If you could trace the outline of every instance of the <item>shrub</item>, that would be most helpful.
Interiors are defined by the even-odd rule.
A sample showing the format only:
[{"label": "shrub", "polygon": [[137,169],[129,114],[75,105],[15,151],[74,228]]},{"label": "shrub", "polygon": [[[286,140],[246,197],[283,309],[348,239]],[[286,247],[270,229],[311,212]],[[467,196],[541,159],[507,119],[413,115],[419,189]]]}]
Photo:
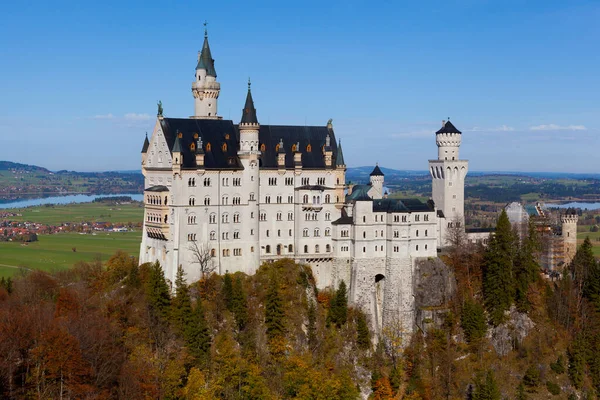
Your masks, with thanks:
[{"label": "shrub", "polygon": [[550,381],[546,381],[546,386],[549,392],[554,395],[558,395],[561,393],[561,389],[559,385]]}]

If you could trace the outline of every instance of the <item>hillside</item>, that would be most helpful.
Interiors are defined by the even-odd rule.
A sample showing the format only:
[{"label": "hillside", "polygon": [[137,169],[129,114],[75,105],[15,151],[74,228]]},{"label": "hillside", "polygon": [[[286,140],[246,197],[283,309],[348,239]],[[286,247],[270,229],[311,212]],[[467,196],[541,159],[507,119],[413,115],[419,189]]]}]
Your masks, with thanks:
[{"label": "hillside", "polygon": [[76,193],[105,194],[138,193],[143,192],[143,176],[139,173],[99,172],[88,172],[84,173],[71,171],[62,171],[54,172],[42,167],[5,161],[0,161],[0,199],[9,200],[15,200],[30,197],[35,197]]}]

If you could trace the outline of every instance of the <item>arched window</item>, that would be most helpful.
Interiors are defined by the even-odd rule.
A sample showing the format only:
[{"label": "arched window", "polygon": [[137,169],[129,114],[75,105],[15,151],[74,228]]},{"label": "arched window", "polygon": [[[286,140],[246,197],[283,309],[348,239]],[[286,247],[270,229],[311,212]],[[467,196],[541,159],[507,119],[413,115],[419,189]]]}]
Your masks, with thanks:
[{"label": "arched window", "polygon": [[297,147],[296,144],[293,144],[292,147],[292,152],[296,152],[297,151]]},{"label": "arched window", "polygon": [[213,249],[211,249],[211,257],[215,257],[216,255],[216,251],[213,247]]},{"label": "arched window", "polygon": [[207,151],[211,151],[211,146],[210,142],[207,142],[206,147],[205,145],[205,150]]},{"label": "arched window", "polygon": [[196,149],[195,143],[193,141],[190,145],[190,151],[194,152]]},{"label": "arched window", "polygon": [[307,152],[311,152],[312,150],[312,146],[309,144],[308,143],[306,150]]},{"label": "arched window", "polygon": [[309,199],[309,196],[308,195],[304,195],[303,198],[303,203],[307,204]]},{"label": "arched window", "polygon": [[328,204],[330,203],[331,197],[328,193],[325,197],[325,203]]},{"label": "arched window", "polygon": [[266,246],[265,250],[267,254],[270,254],[271,253],[271,249],[270,245],[266,245]]},{"label": "arched window", "polygon": [[222,151],[225,152],[227,151],[227,144],[225,143],[223,143],[222,147]]},{"label": "arched window", "polygon": [[304,253],[308,253],[308,245],[304,245]]},{"label": "arched window", "polygon": [[328,243],[326,246],[326,252],[330,252],[331,251],[331,247]]},{"label": "arched window", "polygon": [[263,152],[266,150],[266,147],[264,143],[260,145],[260,151]]},{"label": "arched window", "polygon": [[319,245],[315,245],[315,253],[319,253],[320,252],[320,248]]},{"label": "arched window", "polygon": [[210,240],[216,240],[216,233],[215,231],[211,231],[210,234]]},{"label": "arched window", "polygon": [[293,252],[293,245],[289,244],[291,245],[288,245],[288,252],[291,253]]},{"label": "arched window", "polygon": [[318,228],[314,230],[314,235],[315,237],[319,237],[320,236],[320,232]]},{"label": "arched window", "polygon": [[307,237],[309,236],[309,232],[308,228],[304,228],[303,233],[303,237]]},{"label": "arched window", "polygon": [[326,228],[325,231],[325,236],[331,236],[331,232],[330,228]]}]

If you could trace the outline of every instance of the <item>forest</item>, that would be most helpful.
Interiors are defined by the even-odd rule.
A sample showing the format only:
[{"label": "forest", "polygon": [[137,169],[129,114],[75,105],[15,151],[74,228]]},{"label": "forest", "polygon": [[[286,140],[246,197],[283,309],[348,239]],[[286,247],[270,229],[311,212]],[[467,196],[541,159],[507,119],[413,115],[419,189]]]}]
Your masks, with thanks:
[{"label": "forest", "polygon": [[386,326],[377,339],[369,328],[369,317],[348,303],[346,283],[335,289],[318,290],[310,267],[287,260],[263,264],[256,274],[205,275],[200,281],[187,284],[181,268],[174,283],[166,281],[160,263],[139,265],[135,258],[118,251],[104,265],[100,261],[80,262],[69,270],[52,273],[36,271],[0,282],[0,397],[10,399],[117,399],[476,399],[597,399],[600,389],[600,269],[587,239],[559,278],[551,280],[541,274],[536,259],[539,244],[534,224],[522,239],[517,236],[503,212],[497,222],[496,234],[487,248],[469,245],[459,230],[452,234],[452,246],[441,258],[455,274],[457,292],[440,313],[439,321],[408,335],[402,326]]}]

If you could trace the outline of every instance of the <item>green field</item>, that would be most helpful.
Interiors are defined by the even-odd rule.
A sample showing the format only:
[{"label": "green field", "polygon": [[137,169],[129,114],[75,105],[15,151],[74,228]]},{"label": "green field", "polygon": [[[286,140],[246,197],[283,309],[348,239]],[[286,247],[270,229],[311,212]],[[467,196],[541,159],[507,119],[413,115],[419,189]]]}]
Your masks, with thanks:
[{"label": "green field", "polygon": [[18,266],[30,269],[38,269],[48,271],[53,271],[71,268],[77,261],[92,261],[95,257],[99,256],[101,260],[105,261],[118,250],[123,250],[134,256],[138,256],[141,239],[141,231],[112,233],[99,232],[94,235],[90,234],[67,233],[51,235],[39,235],[39,242],[34,242],[27,245],[15,242],[0,242],[0,276],[10,276],[19,272]]},{"label": "green field", "polygon": [[10,217],[9,220],[34,222],[52,225],[56,225],[67,222],[75,223],[84,222],[100,222],[123,223],[131,222],[134,223],[142,222],[144,210],[142,203],[138,202],[130,204],[123,204],[115,205],[98,202],[99,203],[85,203],[62,205],[48,205],[18,209],[10,209],[6,211],[22,214],[22,216],[14,217]]}]

